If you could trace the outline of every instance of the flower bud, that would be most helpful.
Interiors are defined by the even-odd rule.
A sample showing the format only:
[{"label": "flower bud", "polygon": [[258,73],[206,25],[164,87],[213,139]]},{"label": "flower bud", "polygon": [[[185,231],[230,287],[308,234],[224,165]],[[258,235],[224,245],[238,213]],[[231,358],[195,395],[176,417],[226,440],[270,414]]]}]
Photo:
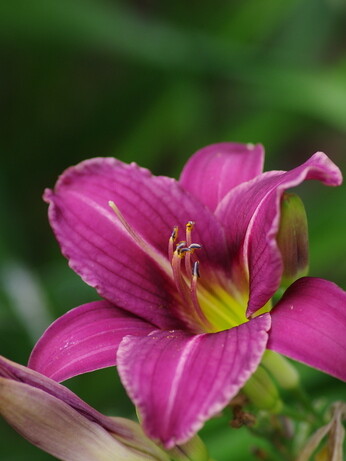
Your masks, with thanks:
[{"label": "flower bud", "polygon": [[171,461],[166,453],[144,434],[139,425],[123,418],[112,418],[99,413],[80,399],[68,389],[43,375],[0,356],[0,415],[27,440],[53,456],[64,461]]},{"label": "flower bud", "polygon": [[196,435],[186,443],[182,445],[177,446],[171,450],[167,452],[172,460],[173,461],[211,461],[206,447],[200,437]]},{"label": "flower bud", "polygon": [[296,369],[286,358],[279,354],[271,350],[267,350],[264,354],[261,363],[276,381],[283,389],[290,390],[298,388],[300,382],[299,375]]},{"label": "flower bud", "polygon": [[274,413],[279,413],[283,406],[277,387],[265,369],[260,365],[255,372],[247,382],[243,388],[245,394],[257,408],[270,411]]},{"label": "flower bud", "polygon": [[279,229],[277,236],[277,241],[281,254],[283,262],[283,266],[282,285],[286,287],[299,278],[307,274],[308,270],[308,228],[306,212],[302,201],[297,194],[284,193],[281,202],[281,213]]}]

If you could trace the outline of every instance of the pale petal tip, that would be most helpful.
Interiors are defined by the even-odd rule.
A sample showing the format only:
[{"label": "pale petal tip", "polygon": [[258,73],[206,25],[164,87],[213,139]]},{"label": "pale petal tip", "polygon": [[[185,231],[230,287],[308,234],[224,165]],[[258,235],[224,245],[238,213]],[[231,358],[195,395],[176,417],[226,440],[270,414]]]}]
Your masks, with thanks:
[{"label": "pale petal tip", "polygon": [[54,194],[53,190],[49,188],[45,188],[42,196],[43,200],[47,203],[51,203],[53,194]]},{"label": "pale petal tip", "polygon": [[318,161],[326,170],[326,183],[331,186],[337,186],[341,185],[343,181],[343,177],[341,171],[337,165],[322,151],[318,151],[310,158]]}]

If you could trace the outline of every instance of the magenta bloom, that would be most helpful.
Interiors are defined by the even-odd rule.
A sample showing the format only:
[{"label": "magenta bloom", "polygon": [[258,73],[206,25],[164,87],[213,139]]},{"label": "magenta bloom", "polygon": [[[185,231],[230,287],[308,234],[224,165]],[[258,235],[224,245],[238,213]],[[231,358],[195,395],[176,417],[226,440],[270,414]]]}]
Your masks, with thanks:
[{"label": "magenta bloom", "polygon": [[315,278],[301,278],[291,285],[279,303],[271,310],[271,299],[279,287],[287,263],[277,239],[280,222],[280,206],[284,191],[308,179],[316,179],[327,185],[336,186],[342,182],[340,170],[322,153],[316,153],[304,164],[288,172],[278,171],[262,172],[264,152],[261,146],[222,143],[206,147],[193,155],[184,168],[179,181],[165,177],[157,177],[135,164],[128,165],[112,158],[98,158],[86,161],[65,171],[54,189],[45,191],[45,199],[50,203],[49,216],[54,232],[71,267],[89,284],[95,287],[104,299],[75,308],[53,323],[38,342],[28,365],[59,382],[81,373],[116,364],[124,386],[140,412],[146,433],[169,448],[190,438],[207,419],[219,412],[240,389],[256,369],[266,347],[320,369],[341,379],[346,379],[346,293],[331,282]]}]

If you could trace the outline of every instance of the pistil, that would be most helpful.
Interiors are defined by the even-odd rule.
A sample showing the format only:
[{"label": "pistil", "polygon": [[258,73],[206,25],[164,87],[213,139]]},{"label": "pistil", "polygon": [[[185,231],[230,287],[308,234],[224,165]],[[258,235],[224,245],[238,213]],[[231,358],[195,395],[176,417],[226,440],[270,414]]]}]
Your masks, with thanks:
[{"label": "pistil", "polygon": [[108,204],[115,214],[119,222],[122,226],[124,230],[143,251],[158,264],[165,273],[171,278],[171,270],[170,266],[171,260],[168,265],[167,258],[162,255],[143,238],[128,222],[123,215],[120,210],[117,206],[113,201],[109,201]]}]

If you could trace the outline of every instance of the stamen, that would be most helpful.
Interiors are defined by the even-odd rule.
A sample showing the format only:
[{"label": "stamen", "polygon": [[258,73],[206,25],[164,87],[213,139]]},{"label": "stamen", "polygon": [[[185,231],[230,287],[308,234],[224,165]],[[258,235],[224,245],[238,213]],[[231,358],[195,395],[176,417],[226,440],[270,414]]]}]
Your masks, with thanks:
[{"label": "stamen", "polygon": [[194,227],[195,223],[194,221],[188,221],[188,223],[186,225],[186,237],[187,245],[190,246],[191,242],[191,234]]},{"label": "stamen", "polygon": [[178,236],[178,226],[174,226],[173,229],[172,233],[169,240],[168,252],[169,260],[170,264],[172,262],[174,249],[174,244]]},{"label": "stamen", "polygon": [[[191,257],[195,251],[203,247],[197,243],[192,243],[191,235],[195,222],[189,221],[186,225],[186,241],[181,241],[177,243],[174,250],[174,244],[178,236],[178,226],[174,226],[172,233],[169,240],[168,253],[172,268],[174,282],[186,308],[183,310],[179,310],[179,314],[182,319],[190,325],[193,330],[201,328],[203,332],[206,328],[211,331],[212,326],[204,314],[199,303],[197,293],[197,281],[199,277],[199,261],[193,262],[193,268]],[[185,258],[185,272],[182,268],[182,259]]]},{"label": "stamen", "polygon": [[[192,242],[191,237],[192,231],[194,227],[195,223],[194,221],[188,221],[186,225],[186,242],[188,247],[190,247]],[[191,273],[192,269],[191,262],[191,252],[190,252],[186,255],[185,262],[185,266],[186,272],[191,279]]]},{"label": "stamen", "polygon": [[195,311],[203,325],[207,327],[208,329],[212,329],[212,326],[206,317],[201,308],[198,300],[197,293],[197,282],[199,277],[200,279],[199,265],[199,261],[196,261],[193,266],[192,274],[191,289],[191,297]]},{"label": "stamen", "polygon": [[195,330],[196,325],[204,325],[203,329],[210,326],[208,321],[205,317],[198,303],[196,289],[196,284],[188,286],[181,270],[181,261],[183,257],[190,253],[191,250],[185,246],[186,242],[181,242],[181,246],[178,250],[178,245],[173,255],[172,265],[174,280],[177,287],[178,291],[185,303],[186,309],[180,313],[185,321]]},{"label": "stamen", "polygon": [[193,269],[193,273],[192,271],[193,278],[197,278],[196,279],[200,278],[199,265],[199,261],[196,261],[194,264]]},{"label": "stamen", "polygon": [[185,246],[186,242],[181,242],[176,248],[173,255],[172,264],[173,274],[174,280],[180,294],[185,301],[188,302],[190,297],[189,288],[186,283],[183,277],[181,269],[181,261],[184,256],[185,252],[186,251],[182,252],[182,250],[189,250]]}]

